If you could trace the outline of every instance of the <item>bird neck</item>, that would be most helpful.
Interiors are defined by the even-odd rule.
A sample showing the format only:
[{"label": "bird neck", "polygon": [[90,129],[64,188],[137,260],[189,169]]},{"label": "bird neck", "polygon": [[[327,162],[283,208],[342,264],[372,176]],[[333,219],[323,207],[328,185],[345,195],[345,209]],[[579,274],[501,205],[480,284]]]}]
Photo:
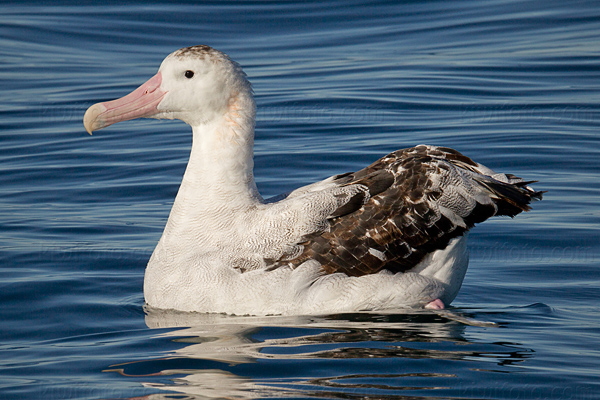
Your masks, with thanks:
[{"label": "bird neck", "polygon": [[238,94],[230,100],[228,108],[224,114],[209,122],[193,127],[193,142],[189,162],[175,203],[185,203],[197,209],[209,210],[214,207],[221,208],[245,206],[263,201],[256,187],[253,172],[253,158],[255,105],[251,95]]}]

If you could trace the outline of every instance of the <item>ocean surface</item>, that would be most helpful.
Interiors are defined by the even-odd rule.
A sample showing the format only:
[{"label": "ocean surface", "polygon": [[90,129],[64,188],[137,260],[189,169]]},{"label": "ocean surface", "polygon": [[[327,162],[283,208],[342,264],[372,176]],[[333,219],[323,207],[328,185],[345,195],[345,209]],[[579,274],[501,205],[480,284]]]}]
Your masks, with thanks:
[{"label": "ocean surface", "polygon": [[[0,3],[0,399],[22,399],[387,398],[410,399],[600,399],[600,4],[596,1],[411,1],[281,2],[261,1],[209,2],[79,1]],[[179,121],[138,120],[122,123],[88,136],[81,121],[89,105],[125,95],[154,74],[165,56],[178,48],[204,43],[226,52],[244,67],[254,87],[258,105],[255,164],[258,187],[265,198],[342,172],[357,170],[393,150],[422,143],[453,147],[491,168],[539,181],[534,187],[548,192],[530,213],[487,221],[470,232],[471,264],[461,291],[448,312],[393,310],[388,312],[288,317],[243,317],[151,311],[144,308],[142,285],[145,265],[161,234],[187,162],[191,143],[190,127]]]}]

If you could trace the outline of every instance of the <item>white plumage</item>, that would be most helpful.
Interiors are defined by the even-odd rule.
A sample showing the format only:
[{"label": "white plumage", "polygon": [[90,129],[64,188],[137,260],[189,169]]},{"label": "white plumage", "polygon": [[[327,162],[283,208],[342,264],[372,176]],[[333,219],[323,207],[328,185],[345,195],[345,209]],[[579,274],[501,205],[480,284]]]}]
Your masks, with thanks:
[{"label": "white plumage", "polygon": [[181,119],[193,127],[193,143],[189,162],[163,234],[147,266],[144,284],[145,301],[152,307],[190,311],[242,314],[306,314],[407,307],[442,308],[454,299],[462,283],[467,267],[466,232],[474,224],[494,215],[514,215],[527,209],[531,199],[542,197],[521,180],[510,175],[498,174],[451,149],[423,146],[394,152],[361,171],[335,176],[266,202],[260,195],[253,178],[253,150],[255,106],[250,85],[240,67],[224,54],[207,46],[194,46],[176,51],[165,59],[156,75],[138,89],[121,99],[92,105],[84,117],[85,128],[90,132],[120,121],[141,117]]}]

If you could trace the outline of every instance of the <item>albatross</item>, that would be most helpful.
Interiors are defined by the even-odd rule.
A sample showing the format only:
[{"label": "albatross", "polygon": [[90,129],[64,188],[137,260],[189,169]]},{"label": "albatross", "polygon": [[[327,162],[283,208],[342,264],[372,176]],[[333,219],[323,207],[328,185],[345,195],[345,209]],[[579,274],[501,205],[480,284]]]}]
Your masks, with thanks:
[{"label": "albatross", "polygon": [[442,309],[454,300],[462,284],[468,266],[467,231],[476,224],[494,216],[513,216],[530,209],[529,203],[543,194],[529,187],[530,183],[509,174],[498,173],[449,148],[425,145],[394,151],[357,172],[339,174],[271,199],[262,199],[253,176],[253,148],[256,108],[251,86],[241,67],[224,53],[203,44],[177,50],[165,58],[156,74],[133,92],[119,99],[93,104],[84,115],[84,128],[90,133],[118,122],[137,118],[178,119],[192,126],[193,140],[189,161],[163,233],[146,267],[144,282],[144,295],[147,305],[154,308],[196,312],[263,315],[274,314],[317,314],[412,307]]}]

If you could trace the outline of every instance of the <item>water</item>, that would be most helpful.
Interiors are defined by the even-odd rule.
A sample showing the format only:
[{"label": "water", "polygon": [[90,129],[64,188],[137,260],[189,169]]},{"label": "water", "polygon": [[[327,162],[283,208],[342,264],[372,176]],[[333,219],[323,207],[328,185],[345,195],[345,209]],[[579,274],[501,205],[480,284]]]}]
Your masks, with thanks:
[{"label": "water", "polygon": [[[600,9],[597,2],[522,1],[454,2],[263,2],[166,3],[130,2],[22,2],[0,5],[0,339],[0,397],[4,399],[83,399],[253,397],[359,398],[593,399],[599,394],[600,199]],[[144,312],[142,289],[144,267],[162,231],[187,161],[191,139],[188,127],[180,122],[143,120],[122,123],[89,137],[80,120],[89,104],[125,95],[152,75],[165,55],[178,48],[203,42],[224,51],[243,65],[255,88],[259,108],[256,147],[256,174],[260,191],[267,197],[340,172],[355,170],[395,149],[425,143],[454,147],[490,167],[541,181],[535,186],[549,192],[530,214],[480,224],[471,234],[471,267],[452,311],[467,318],[496,324],[468,325],[447,315],[424,311],[267,318]]]}]

